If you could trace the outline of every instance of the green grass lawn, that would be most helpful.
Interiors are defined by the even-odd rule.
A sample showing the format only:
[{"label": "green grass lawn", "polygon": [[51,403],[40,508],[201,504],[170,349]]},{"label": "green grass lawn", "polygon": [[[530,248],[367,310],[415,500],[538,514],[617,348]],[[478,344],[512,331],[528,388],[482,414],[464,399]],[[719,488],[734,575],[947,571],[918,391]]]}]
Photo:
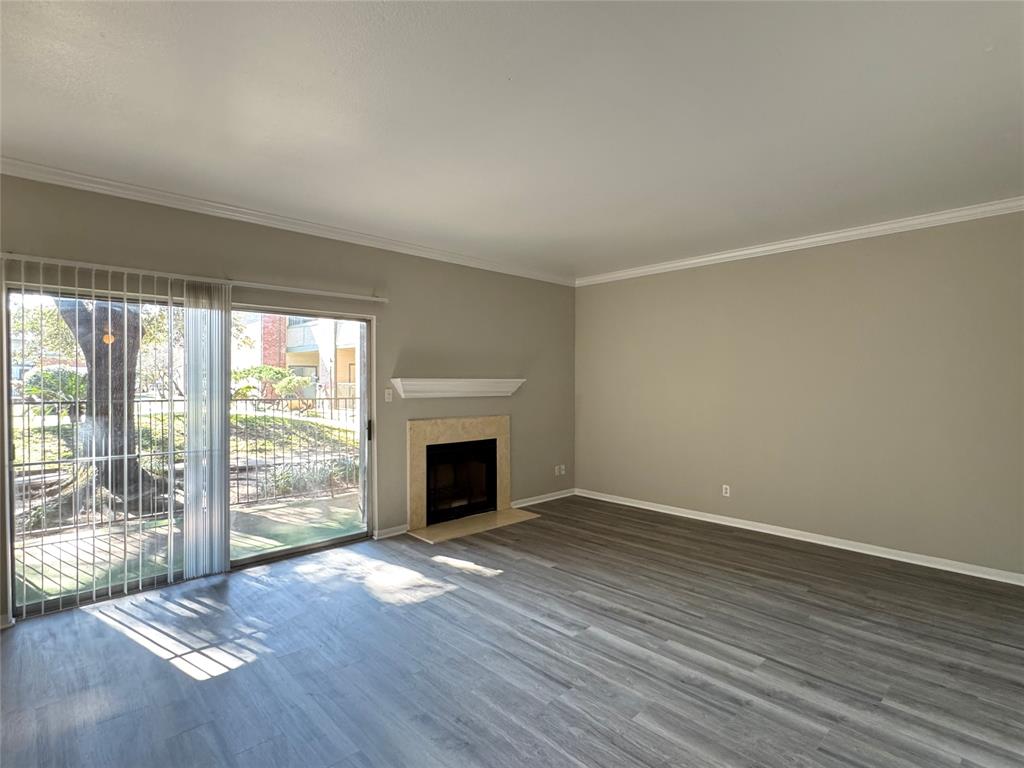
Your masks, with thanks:
[{"label": "green grass lawn", "polygon": [[[335,454],[357,448],[357,438],[352,430],[326,420],[287,413],[247,415],[231,414],[229,448],[231,457],[286,453],[290,451],[314,450],[324,454]],[[12,438],[16,463],[64,460],[74,458],[76,439],[88,439],[80,425],[69,420],[66,416],[48,415],[45,426],[38,426],[39,416],[33,415],[23,419],[16,414],[12,420]],[[173,420],[173,443],[175,452],[184,452],[186,439],[185,414],[150,413],[137,415],[136,419],[139,450],[141,454],[166,452],[169,439],[169,425]]]}]

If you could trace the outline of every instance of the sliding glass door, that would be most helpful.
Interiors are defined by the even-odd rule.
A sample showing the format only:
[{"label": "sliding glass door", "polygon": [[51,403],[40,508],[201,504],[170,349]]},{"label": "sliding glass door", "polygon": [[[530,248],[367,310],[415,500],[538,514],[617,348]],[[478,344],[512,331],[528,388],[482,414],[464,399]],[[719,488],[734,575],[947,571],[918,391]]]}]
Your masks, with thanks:
[{"label": "sliding glass door", "polygon": [[229,469],[231,524],[231,560],[238,563],[367,534],[367,440],[368,345],[366,321],[235,310],[232,317],[231,386]]},{"label": "sliding glass door", "polygon": [[5,509],[12,529],[13,599],[16,617],[44,612],[188,578],[223,572],[233,564],[363,536],[368,532],[368,322],[232,310],[228,285],[155,274],[5,257],[1,266],[8,417],[6,423]]}]

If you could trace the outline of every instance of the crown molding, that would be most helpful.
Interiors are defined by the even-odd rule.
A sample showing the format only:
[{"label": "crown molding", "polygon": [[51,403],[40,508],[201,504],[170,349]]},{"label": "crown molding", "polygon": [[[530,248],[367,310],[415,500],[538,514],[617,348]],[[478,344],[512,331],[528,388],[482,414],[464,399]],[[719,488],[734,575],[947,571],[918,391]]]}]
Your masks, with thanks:
[{"label": "crown molding", "polygon": [[571,279],[548,272],[511,268],[484,259],[335,226],[241,207],[51,167],[14,158],[2,157],[0,161],[0,172],[13,176],[148,203],[381,249],[533,280],[578,287],[623,280],[816,247],[1024,211],[1024,196],[774,242]]},{"label": "crown molding", "polygon": [[480,258],[339,227],[251,209],[51,167],[14,158],[2,157],[0,161],[0,170],[3,174],[187,211],[241,221],[333,240],[341,241],[534,280],[572,286],[573,279],[541,271],[511,268]]},{"label": "crown molding", "polygon": [[910,217],[812,235],[638,267],[576,278],[574,285],[578,287],[618,281],[738,260],[746,259],[915,230],[1024,211],[1024,196],[1012,198]]}]

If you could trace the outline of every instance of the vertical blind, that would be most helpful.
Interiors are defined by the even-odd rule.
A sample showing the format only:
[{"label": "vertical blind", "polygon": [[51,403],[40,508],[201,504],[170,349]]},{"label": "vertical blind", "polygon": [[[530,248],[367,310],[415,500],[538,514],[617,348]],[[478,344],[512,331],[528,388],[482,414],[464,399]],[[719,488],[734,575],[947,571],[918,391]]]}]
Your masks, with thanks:
[{"label": "vertical blind", "polygon": [[191,578],[226,571],[229,566],[229,515],[227,457],[228,406],[230,397],[229,367],[226,363],[230,354],[230,286],[186,281],[185,286],[185,368],[187,415],[187,431],[185,472],[186,500],[184,515],[184,578]]},{"label": "vertical blind", "polygon": [[154,273],[5,257],[2,272],[5,303],[5,341],[9,351],[8,411],[9,449],[6,479],[10,482],[13,547],[12,578],[17,616],[44,611],[227,569],[227,432],[230,289],[227,285],[184,280]]}]

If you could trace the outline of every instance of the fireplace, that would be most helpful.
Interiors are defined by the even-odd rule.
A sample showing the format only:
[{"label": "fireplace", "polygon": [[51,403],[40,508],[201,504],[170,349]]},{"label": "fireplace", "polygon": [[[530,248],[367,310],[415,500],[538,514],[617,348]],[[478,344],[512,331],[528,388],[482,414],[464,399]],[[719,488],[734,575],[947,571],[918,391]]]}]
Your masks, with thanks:
[{"label": "fireplace", "polygon": [[426,524],[430,525],[497,509],[497,438],[426,445]]},{"label": "fireplace", "polygon": [[[436,523],[491,511],[507,513],[511,508],[509,416],[505,415],[411,419],[407,423],[407,489],[408,529],[414,531],[430,527]],[[428,495],[432,486],[438,493],[428,522]],[[449,469],[434,470],[428,474],[428,463],[449,464]],[[453,467],[467,463],[473,463],[457,472]],[[486,487],[486,504],[481,487]],[[484,465],[482,483],[480,463]],[[471,456],[459,455],[464,452],[472,452]],[[477,452],[486,447],[486,452]]]}]

